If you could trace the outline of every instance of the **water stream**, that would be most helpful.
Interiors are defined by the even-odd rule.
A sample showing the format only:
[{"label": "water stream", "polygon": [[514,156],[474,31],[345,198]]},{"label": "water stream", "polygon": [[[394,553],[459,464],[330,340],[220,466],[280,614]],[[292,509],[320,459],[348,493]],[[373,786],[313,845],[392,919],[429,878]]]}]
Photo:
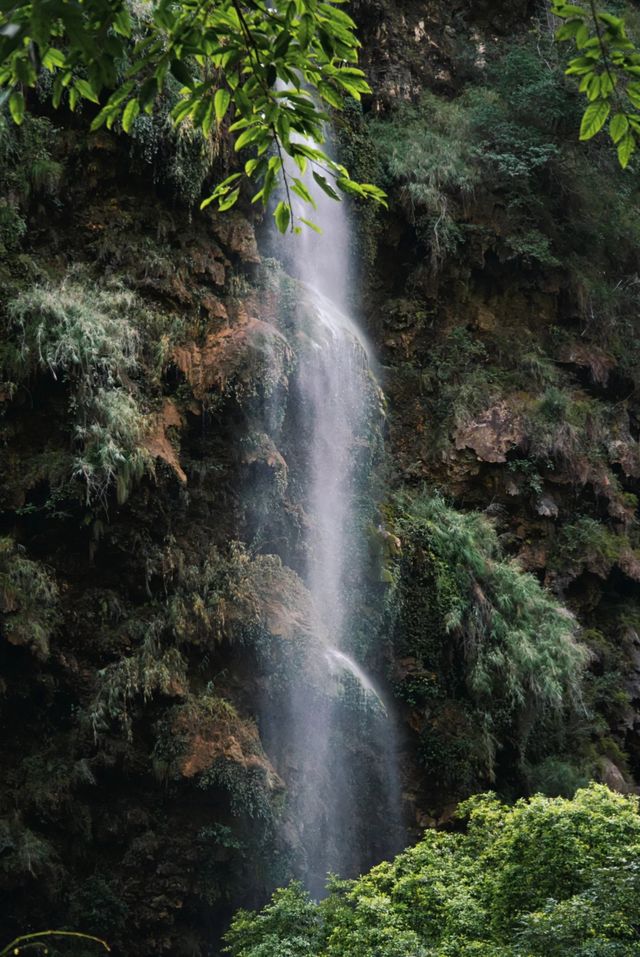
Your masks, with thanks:
[{"label": "water stream", "polygon": [[377,389],[371,371],[371,348],[351,315],[350,302],[356,299],[351,271],[351,237],[344,205],[313,189],[319,206],[312,217],[322,230],[321,236],[308,229],[286,242],[286,268],[302,285],[298,336],[311,344],[301,352],[297,375],[304,509],[307,518],[304,577],[312,598],[311,642],[309,652],[320,693],[311,696],[307,687],[293,683],[289,705],[290,733],[293,757],[292,808],[303,851],[300,872],[313,895],[322,896],[327,871],[352,877],[382,857],[397,850],[401,832],[395,730],[379,688],[353,650],[352,632],[357,621],[362,632],[364,528],[360,505],[369,487],[367,446],[374,418],[381,415]]}]

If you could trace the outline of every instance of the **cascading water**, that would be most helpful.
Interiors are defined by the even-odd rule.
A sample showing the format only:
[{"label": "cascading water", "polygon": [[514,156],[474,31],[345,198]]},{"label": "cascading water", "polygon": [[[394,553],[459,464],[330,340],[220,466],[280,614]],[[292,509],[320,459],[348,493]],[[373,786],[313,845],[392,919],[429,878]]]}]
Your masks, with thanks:
[{"label": "cascading water", "polygon": [[297,869],[314,896],[322,895],[328,870],[349,877],[399,847],[401,830],[393,723],[373,680],[355,659],[352,633],[362,630],[364,523],[358,507],[367,492],[370,436],[380,417],[379,393],[370,369],[368,344],[350,316],[350,236],[344,206],[320,194],[314,218],[323,231],[320,237],[308,229],[288,242],[286,252],[287,269],[300,283],[300,299],[294,320],[295,336],[301,343],[296,379],[298,457],[301,463],[301,498],[306,520],[305,542],[306,566],[302,571],[313,600],[305,668],[316,690],[306,682],[292,682],[285,729],[279,731],[288,739],[291,812],[302,850]]}]

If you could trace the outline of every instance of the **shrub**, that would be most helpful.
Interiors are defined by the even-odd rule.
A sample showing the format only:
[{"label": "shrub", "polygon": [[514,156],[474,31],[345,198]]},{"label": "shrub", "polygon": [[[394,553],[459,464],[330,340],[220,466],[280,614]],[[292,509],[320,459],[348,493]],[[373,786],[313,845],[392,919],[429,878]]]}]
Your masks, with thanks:
[{"label": "shrub", "polygon": [[35,197],[52,198],[57,194],[63,171],[62,165],[52,157],[55,129],[47,118],[27,115],[21,127],[16,127],[5,113],[4,109],[0,109],[0,253],[4,254],[16,250],[27,231],[26,211],[29,204]]},{"label": "shrub", "polygon": [[[572,615],[541,587],[539,581],[502,556],[495,530],[486,518],[476,513],[463,514],[447,506],[441,498],[423,492],[413,496],[399,494],[394,502],[393,528],[403,544],[397,571],[396,655],[416,659],[415,673],[399,681],[398,692],[415,706],[421,705],[430,717],[422,733],[427,755],[434,755],[433,733],[438,731],[440,714],[445,706],[459,717],[445,720],[443,732],[452,750],[456,738],[474,728],[475,751],[484,753],[486,770],[491,773],[497,749],[511,742],[524,757],[532,729],[539,722],[561,719],[565,707],[580,708],[582,675],[588,655],[578,641],[578,627]],[[439,759],[445,767],[449,756],[445,752]]]},{"label": "shrub", "polygon": [[91,284],[89,278],[70,277],[57,286],[34,286],[9,304],[9,315],[15,335],[13,350],[6,350],[4,365],[7,374],[21,381],[45,371],[67,385],[72,423],[72,442],[76,452],[72,475],[85,484],[87,504],[98,502],[106,506],[108,490],[115,485],[118,503],[125,501],[134,482],[152,468],[152,460],[142,445],[145,422],[133,382],[139,366],[140,337],[136,327],[145,317],[144,308],[134,295],[119,284],[103,287]]},{"label": "shrub", "polygon": [[48,571],[39,563],[27,558],[22,548],[11,538],[0,538],[0,619],[5,638],[13,644],[29,646],[40,658],[48,656],[50,639],[60,621],[58,604],[59,594],[58,587]]},{"label": "shrub", "polygon": [[120,385],[124,374],[131,374],[136,368],[139,339],[133,321],[139,304],[134,295],[119,285],[102,288],[85,280],[71,277],[58,285],[36,286],[24,292],[9,305],[9,316],[19,337],[19,351],[13,371],[20,379],[34,374],[38,369],[49,370],[54,378],[63,378],[73,382],[80,393],[90,394],[98,387],[108,388]]},{"label": "shrub", "polygon": [[373,121],[370,131],[380,153],[389,186],[397,185],[400,199],[421,239],[429,243],[433,267],[437,267],[446,256],[455,250],[463,237],[457,219],[456,198],[462,201],[471,194],[479,179],[479,170],[475,162],[470,113],[464,103],[443,100],[430,93],[424,93],[418,105],[402,104],[390,119]]},{"label": "shrub", "polygon": [[93,701],[87,711],[86,716],[96,739],[114,722],[119,723],[125,730],[130,739],[132,735],[132,711],[138,702],[146,702],[156,694],[173,694],[187,691],[186,664],[180,652],[175,648],[162,646],[158,637],[158,622],[148,622],[146,635],[138,647],[130,656],[122,658],[98,672],[98,687]]}]

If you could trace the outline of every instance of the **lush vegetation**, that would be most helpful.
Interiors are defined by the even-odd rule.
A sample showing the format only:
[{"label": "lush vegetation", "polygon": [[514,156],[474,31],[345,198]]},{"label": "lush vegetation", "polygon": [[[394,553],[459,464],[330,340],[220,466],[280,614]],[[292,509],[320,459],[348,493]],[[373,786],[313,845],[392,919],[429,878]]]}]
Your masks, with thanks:
[{"label": "lush vegetation", "polygon": [[[63,2],[34,0],[3,7],[0,22],[0,86],[14,122],[22,123],[27,104],[25,95],[44,82],[56,107],[66,98],[72,111],[83,100],[100,107],[91,124],[93,130],[119,122],[126,133],[132,131],[138,118],[159,109],[166,114],[166,91],[177,79],[181,90],[169,109],[172,121],[186,123],[206,138],[225,123],[230,133],[237,133],[235,149],[251,148],[254,154],[240,171],[234,171],[217,184],[203,205],[215,201],[221,210],[229,209],[239,198],[243,176],[259,185],[252,199],[267,204],[280,178],[286,194],[273,213],[279,230],[301,230],[297,222],[317,228],[307,217],[294,214],[293,193],[301,203],[316,207],[307,183],[287,169],[285,155],[289,156],[303,175],[310,166],[315,185],[337,200],[340,192],[384,202],[384,194],[376,185],[354,182],[347,169],[324,152],[326,108],[342,110],[348,97],[358,99],[370,90],[363,71],[357,67],[358,49],[354,20],[339,6],[345,0],[292,0],[281,8],[270,6],[267,0],[219,0],[214,4],[157,2],[144,9],[125,3],[93,0],[75,8]],[[557,32],[558,40],[574,40],[581,55],[571,60],[566,72],[581,77],[580,87],[590,101],[582,119],[580,138],[586,141],[600,131],[614,109],[609,128],[622,167],[628,165],[640,131],[640,82],[640,55],[628,35],[624,21],[610,13],[553,0],[552,13],[566,21]]]},{"label": "lush vegetation", "polygon": [[420,726],[420,755],[432,778],[456,792],[468,793],[493,775],[500,752],[506,749],[513,767],[541,759],[557,746],[556,735],[568,712],[581,710],[581,681],[588,654],[578,640],[577,623],[534,578],[502,555],[494,527],[482,514],[457,512],[439,497],[423,494],[401,495],[395,501],[392,524],[401,544],[401,556],[395,559],[394,596],[396,620],[395,657],[402,662],[396,680],[396,693],[415,711],[414,726]]},{"label": "lush vegetation", "polygon": [[238,134],[234,149],[251,148],[254,155],[245,164],[243,172],[234,171],[217,185],[203,206],[215,200],[222,211],[237,202],[243,175],[259,185],[253,199],[266,205],[278,181],[282,178],[286,194],[273,211],[278,228],[284,233],[293,221],[293,193],[304,204],[315,205],[306,183],[285,168],[285,153],[304,173],[310,164],[316,186],[338,199],[336,191],[383,200],[383,194],[376,186],[354,182],[346,168],[333,160],[318,145],[324,141],[325,106],[341,109],[347,96],[358,98],[370,89],[357,63],[358,44],[352,19],[338,6],[343,0],[293,0],[281,8],[262,0],[219,0],[215,4],[159,2],[145,7],[98,0],[74,8],[63,2],[43,4],[37,0],[2,9],[0,41],[0,87],[4,87],[14,122],[21,123],[26,109],[25,92],[37,87],[43,70],[49,78],[53,104],[58,107],[65,97],[72,111],[83,100],[101,106],[91,125],[94,130],[118,122],[127,133],[141,114],[151,114],[162,99],[170,76],[180,81],[180,96],[170,112],[175,123],[189,123],[207,137],[227,119],[228,131]]},{"label": "lush vegetation", "polygon": [[588,9],[562,0],[553,0],[552,12],[565,21],[556,34],[559,41],[574,41],[579,55],[569,62],[566,73],[580,78],[579,90],[585,94],[589,102],[581,121],[580,140],[589,140],[599,132],[609,120],[608,132],[616,147],[620,164],[625,169],[637,145],[640,135],[640,55],[636,46],[629,36],[623,19],[608,11],[596,11],[593,1]]},{"label": "lush vegetation", "polygon": [[238,912],[227,935],[227,954],[242,957],[440,957],[635,957],[640,945],[640,822],[637,799],[618,796],[602,786],[594,785],[578,792],[572,800],[534,797],[507,807],[490,794],[473,797],[460,806],[458,814],[465,827],[463,834],[428,831],[421,842],[389,863],[383,863],[356,882],[330,882],[328,898],[316,905],[296,883],[275,893],[270,904],[258,913]]},{"label": "lush vegetation", "polygon": [[108,491],[115,485],[118,503],[125,502],[133,483],[152,467],[152,461],[143,446],[144,420],[131,378],[138,368],[139,335],[132,322],[133,314],[140,321],[140,304],[130,292],[121,287],[91,288],[87,282],[69,281],[55,287],[33,286],[10,304],[9,313],[12,335],[3,350],[3,370],[5,382],[26,383],[41,371],[66,383],[69,390],[69,408],[72,425],[71,444],[76,451],[71,464],[72,476],[85,486],[87,503],[98,502],[106,505]]}]

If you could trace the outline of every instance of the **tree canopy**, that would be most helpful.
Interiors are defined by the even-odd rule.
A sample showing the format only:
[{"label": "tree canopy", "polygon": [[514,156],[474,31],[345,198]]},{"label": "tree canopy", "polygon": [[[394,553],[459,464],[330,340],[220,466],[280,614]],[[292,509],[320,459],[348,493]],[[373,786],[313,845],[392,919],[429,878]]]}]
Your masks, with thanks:
[{"label": "tree canopy", "polygon": [[616,794],[595,783],[570,800],[539,795],[507,807],[491,794],[475,796],[460,806],[459,815],[466,825],[465,833],[427,831],[422,841],[389,863],[383,863],[356,881],[330,881],[328,898],[316,905],[298,883],[277,891],[262,912],[239,911],[226,935],[227,953],[239,957],[413,957],[636,957],[640,943],[640,820],[636,799]]}]

